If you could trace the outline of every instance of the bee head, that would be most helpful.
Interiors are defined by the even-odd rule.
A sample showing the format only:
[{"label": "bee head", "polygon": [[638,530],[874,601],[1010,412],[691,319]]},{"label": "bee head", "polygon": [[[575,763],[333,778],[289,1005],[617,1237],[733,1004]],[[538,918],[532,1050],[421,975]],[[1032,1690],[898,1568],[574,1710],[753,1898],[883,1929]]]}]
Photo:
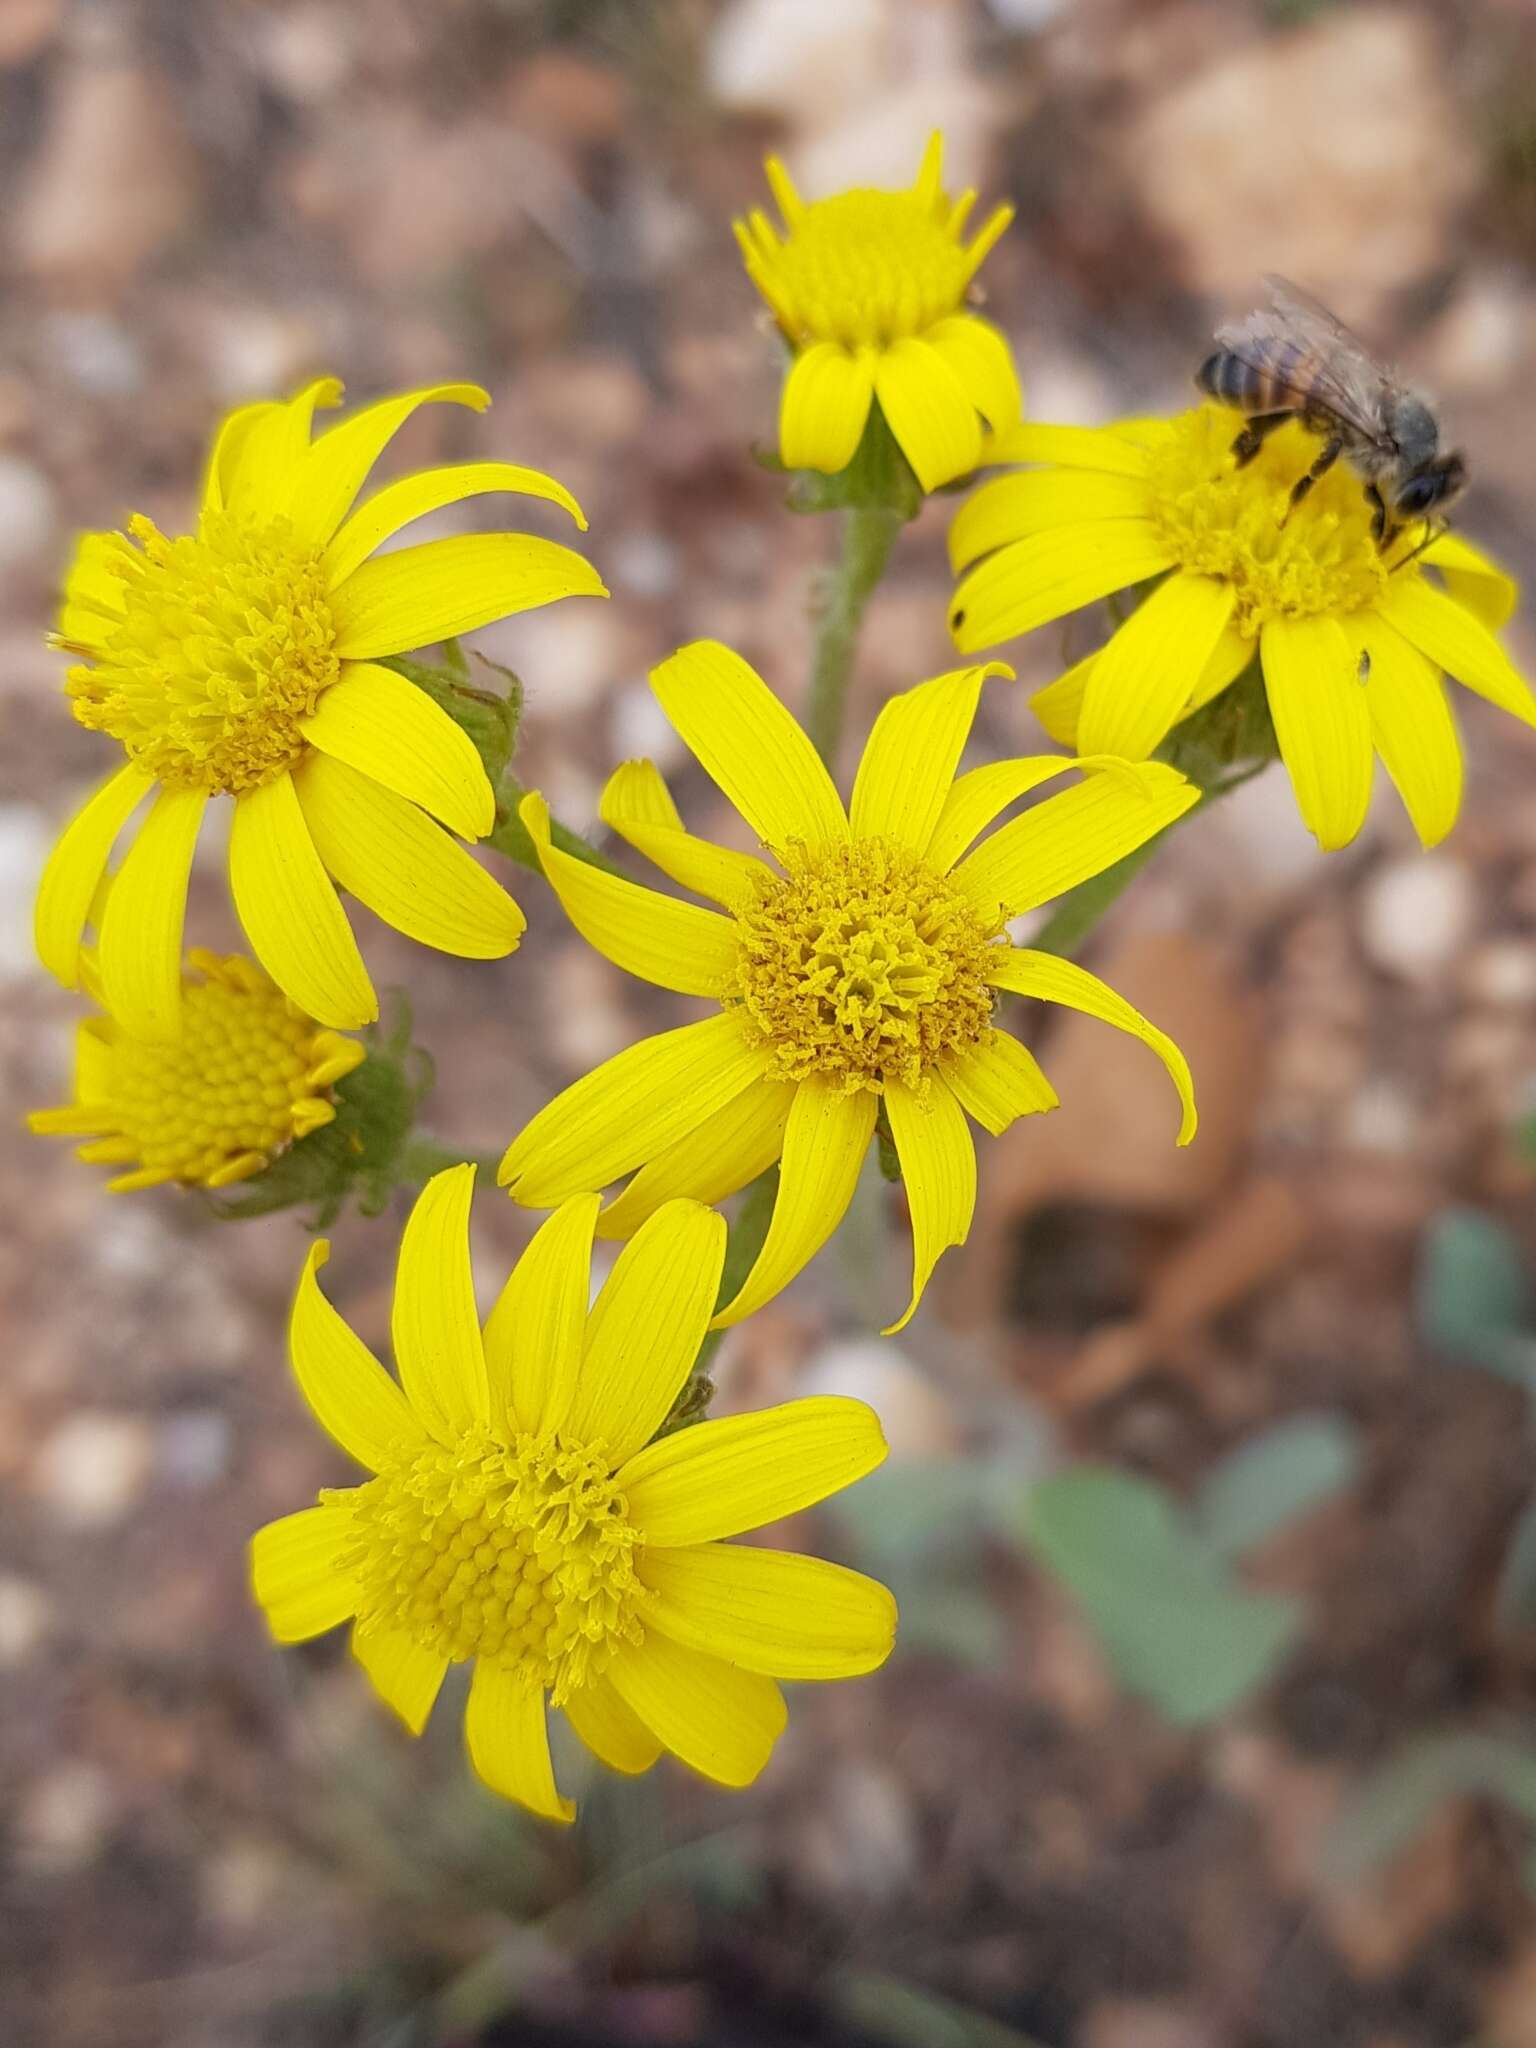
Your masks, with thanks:
[{"label": "bee head", "polygon": [[1466,480],[1465,461],[1459,453],[1452,451],[1436,458],[1407,477],[1394,496],[1394,511],[1403,519],[1426,518],[1434,509],[1447,507],[1464,489]]}]

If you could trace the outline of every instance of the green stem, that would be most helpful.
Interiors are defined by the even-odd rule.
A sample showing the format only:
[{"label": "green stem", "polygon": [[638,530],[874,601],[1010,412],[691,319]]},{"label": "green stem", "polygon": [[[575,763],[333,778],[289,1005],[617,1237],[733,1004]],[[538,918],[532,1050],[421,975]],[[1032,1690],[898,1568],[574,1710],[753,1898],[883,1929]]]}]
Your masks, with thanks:
[{"label": "green stem", "polygon": [[[483,844],[536,873],[542,873],[542,867],[530,836],[518,813],[518,807],[528,792],[515,775],[505,772],[496,793],[496,825]],[[551,817],[550,836],[556,848],[611,875],[623,876],[619,866],[573,830]]]},{"label": "green stem", "polygon": [[853,505],[844,514],[841,559],[829,582],[817,630],[805,728],[822,759],[833,768],[843,730],[847,696],[860,627],[866,607],[884,571],[905,516],[887,505]]}]

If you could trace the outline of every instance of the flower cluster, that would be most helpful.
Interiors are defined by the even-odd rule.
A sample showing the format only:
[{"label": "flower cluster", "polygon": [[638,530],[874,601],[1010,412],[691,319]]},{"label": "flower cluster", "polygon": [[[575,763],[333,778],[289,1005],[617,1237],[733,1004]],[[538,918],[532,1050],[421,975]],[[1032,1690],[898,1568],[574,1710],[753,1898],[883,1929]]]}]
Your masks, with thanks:
[{"label": "flower cluster", "polygon": [[[978,269],[1012,218],[1003,205],[966,241],[974,194],[947,195],[935,137],[910,188],[804,200],[776,159],[767,167],[782,226],[755,210],[736,233],[790,355],[778,428],[783,466],[838,477],[877,441],[901,476],[870,464],[847,508],[849,545],[805,730],[766,680],[724,644],[698,639],[657,664],[649,680],[666,719],[741,820],[746,847],[695,837],[652,761],[623,761],[601,794],[601,824],[684,895],[631,880],[506,773],[517,708],[404,657],[537,604],[607,593],[586,558],[545,538],[485,531],[380,551],[415,519],[471,498],[517,492],[583,515],[553,478],[500,460],[439,466],[359,493],[393,435],[423,404],[485,406],[477,386],[443,385],[382,400],[317,434],[336,381],[231,413],[210,453],[195,530],[172,538],[143,516],[79,542],[57,630],[74,718],[119,743],[123,758],[63,833],[40,882],[35,931],[44,966],[96,1006],[78,1028],[73,1101],[32,1114],[34,1131],[76,1137],[116,1190],[261,1182],[248,1215],[350,1180],[283,1176],[325,1144],[369,1158],[369,1186],[421,1188],[404,1229],[393,1301],[391,1375],[320,1292],[321,1242],[304,1263],[289,1325],[292,1370],[317,1421],[368,1476],[262,1528],[250,1550],[253,1592],[281,1643],[351,1625],[351,1648],[384,1700],[419,1733],[452,1664],[472,1666],[464,1721],[471,1763],[488,1786],[552,1821],[570,1820],[547,1740],[550,1709],[612,1770],[644,1772],[664,1751],[725,1786],[756,1778],[786,1722],[779,1682],[868,1674],[890,1653],[897,1617],[887,1590],[844,1566],[733,1540],[853,1484],[886,1456],[878,1419],[859,1401],[826,1397],[705,1421],[707,1344],[785,1289],[838,1229],[875,1143],[904,1185],[912,1242],[904,1327],[945,1251],[966,1241],[977,1197],[977,1141],[1058,1103],[1006,1004],[1013,995],[1072,1008],[1142,1040],[1173,1081],[1169,1142],[1195,1137],[1194,1082],[1177,1045],[1025,919],[1059,897],[1107,902],[1155,840],[1226,785],[1189,774],[1188,734],[1222,700],[1258,707],[1319,843],[1341,847],[1360,829],[1379,753],[1426,845],[1455,822],[1463,773],[1443,673],[1535,725],[1536,700],[1498,643],[1515,587],[1470,543],[1428,527],[1384,538],[1348,462],[1328,469],[1300,418],[1235,450],[1235,413],[1217,404],[1098,430],[1026,424],[1008,341],[971,304]],[[424,945],[480,960],[510,954],[525,929],[520,908],[463,843],[477,840],[534,868],[585,941],[625,971],[707,1008],[575,1079],[510,1139],[499,1178],[516,1204],[548,1212],[483,1321],[468,1253],[474,1165],[414,1166],[404,1039],[354,1038],[380,1008],[338,889]],[[1133,598],[1112,634],[1033,700],[1044,729],[1070,751],[969,759],[983,687],[1013,670],[975,662],[893,694],[874,718],[845,802],[830,767],[858,618],[896,528],[914,502],[995,465],[952,522],[953,640],[969,656],[1123,591]],[[229,799],[228,895],[254,958],[185,947],[189,877],[206,809]],[[731,1247],[719,1205],[756,1183],[765,1235]]]}]

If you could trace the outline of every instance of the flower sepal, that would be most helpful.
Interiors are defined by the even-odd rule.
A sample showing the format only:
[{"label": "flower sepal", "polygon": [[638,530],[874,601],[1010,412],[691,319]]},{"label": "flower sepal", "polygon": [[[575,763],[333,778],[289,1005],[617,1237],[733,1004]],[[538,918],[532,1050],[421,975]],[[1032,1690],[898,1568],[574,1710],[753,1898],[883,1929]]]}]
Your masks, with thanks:
[{"label": "flower sepal", "polygon": [[524,702],[523,684],[514,671],[477,653],[476,661],[505,683],[505,689],[477,688],[471,680],[471,668],[457,639],[443,642],[443,659],[437,665],[397,656],[381,661],[379,665],[395,671],[424,692],[466,733],[478,752],[493,790],[498,786],[515,753]]},{"label": "flower sepal", "polygon": [[759,465],[787,474],[791,479],[786,505],[795,513],[817,513],[849,509],[889,511],[905,523],[917,517],[924,501],[924,491],[876,401],[872,403],[860,442],[850,463],[831,475],[811,469],[787,469],[778,457],[763,450],[755,452]]}]

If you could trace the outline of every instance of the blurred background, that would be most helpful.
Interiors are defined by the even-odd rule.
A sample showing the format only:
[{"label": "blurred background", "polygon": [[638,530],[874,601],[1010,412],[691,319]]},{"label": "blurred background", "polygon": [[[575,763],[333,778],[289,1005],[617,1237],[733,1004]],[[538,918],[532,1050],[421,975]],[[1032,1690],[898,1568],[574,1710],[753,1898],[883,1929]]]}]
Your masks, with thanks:
[{"label": "blurred background", "polygon": [[[732,642],[797,702],[808,659],[807,595],[834,542],[749,455],[771,437],[779,364],[728,234],[777,146],[807,191],[909,180],[929,129],[948,134],[951,178],[1020,209],[986,276],[1037,418],[1090,422],[1181,403],[1214,320],[1246,309],[1269,267],[1309,283],[1435,391],[1473,472],[1460,525],[1528,576],[1536,533],[1536,13],[1527,0],[833,0],[222,0],[0,0],[0,1052],[8,1110],[1,1139],[0,2034],[9,2048],[471,2048],[788,2048],[1532,2048],[1536,2035],[1536,1540],[1529,1256],[1536,1239],[1536,737],[1463,694],[1470,793],[1450,845],[1423,857],[1386,789],[1354,848],[1318,858],[1276,769],[1176,836],[1094,941],[1092,963],[1184,1043],[1202,1087],[1201,1142],[1177,1156],[1165,1079],[1141,1047],[1058,1013],[1036,1039],[1067,1107],[985,1148],[979,1230],[899,1343],[869,1336],[899,1301],[900,1194],[871,1184],[836,1249],[721,1352],[722,1408],[836,1389],[874,1400],[896,1450],[891,1468],[790,1537],[888,1577],[904,1607],[899,1652],[876,1678],[797,1695],[779,1755],[753,1792],[722,1795],[666,1765],[644,1782],[584,1782],[581,1826],[542,1832],[469,1782],[449,1701],[420,1745],[396,1731],[335,1639],[278,1655],[245,1595],[248,1533],[347,1475],[298,1405],[280,1335],[305,1233],[292,1214],[230,1227],[191,1197],[102,1198],[97,1172],[17,1130],[23,1109],[64,1098],[71,1006],[33,968],[30,900],[49,841],[108,758],[68,717],[43,635],[73,530],[143,510],[177,531],[218,412],[336,369],[353,393],[473,376],[495,393],[489,419],[421,414],[393,460],[490,454],[551,469],[582,499],[612,603],[560,605],[477,636],[529,689],[520,772],[580,827],[619,757],[658,757],[701,831],[723,820],[644,690],[645,665],[699,633]],[[567,1079],[685,1010],[588,952],[525,875],[531,932],[511,961],[462,964],[412,948],[358,913],[376,978],[405,985],[440,1072],[428,1122],[445,1144],[495,1150]],[[893,691],[947,666],[942,500],[904,535],[864,639],[852,731]],[[382,1341],[399,1214],[338,1227],[331,1292],[369,1339]],[[992,684],[977,753],[1039,749],[1025,689]],[[529,1218],[487,1193],[475,1221],[488,1286],[526,1237]],[[193,890],[197,937],[234,944],[211,838]],[[1063,636],[1041,632],[1014,655],[1031,685],[1063,666]]]}]

